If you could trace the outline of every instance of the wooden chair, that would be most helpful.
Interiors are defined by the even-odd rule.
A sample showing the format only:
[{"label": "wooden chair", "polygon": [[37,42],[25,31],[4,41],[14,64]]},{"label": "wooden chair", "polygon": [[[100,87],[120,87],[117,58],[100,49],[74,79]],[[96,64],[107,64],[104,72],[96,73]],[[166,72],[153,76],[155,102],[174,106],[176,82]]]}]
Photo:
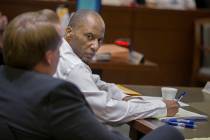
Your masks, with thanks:
[{"label": "wooden chair", "polygon": [[206,18],[204,19],[200,19],[195,21],[195,39],[194,50],[192,72],[192,85],[201,86],[202,84],[202,86],[208,81],[210,81],[210,18]]}]

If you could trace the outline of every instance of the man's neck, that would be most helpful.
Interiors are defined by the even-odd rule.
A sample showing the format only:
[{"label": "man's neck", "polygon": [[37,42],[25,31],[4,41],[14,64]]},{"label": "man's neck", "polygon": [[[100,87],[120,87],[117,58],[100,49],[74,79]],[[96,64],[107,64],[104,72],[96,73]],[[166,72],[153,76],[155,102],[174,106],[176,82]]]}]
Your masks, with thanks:
[{"label": "man's neck", "polygon": [[35,71],[39,73],[50,75],[52,76],[53,74],[50,72],[48,67],[43,64],[40,63],[36,65],[33,69]]}]

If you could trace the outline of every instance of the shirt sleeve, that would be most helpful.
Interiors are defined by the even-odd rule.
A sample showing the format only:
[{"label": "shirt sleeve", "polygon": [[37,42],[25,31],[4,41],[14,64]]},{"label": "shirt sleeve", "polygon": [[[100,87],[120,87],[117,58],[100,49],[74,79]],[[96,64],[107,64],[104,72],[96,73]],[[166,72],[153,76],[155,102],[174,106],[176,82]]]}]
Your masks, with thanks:
[{"label": "shirt sleeve", "polygon": [[114,99],[121,100],[125,97],[129,95],[126,94],[121,90],[114,84],[110,83],[107,83],[101,80],[99,76],[95,74],[92,74],[92,78],[94,81],[94,82],[100,90],[103,90],[107,92],[111,93],[112,98]]},{"label": "shirt sleeve", "polygon": [[125,101],[113,98],[112,94],[114,93],[110,92],[109,92],[101,90],[97,87],[93,78],[92,79],[92,74],[89,70],[84,68],[85,67],[74,67],[69,74],[65,79],[70,81],[76,84],[82,91],[86,99],[99,119],[106,123],[115,124],[125,123],[130,121],[132,120],[145,118],[152,117],[159,117],[166,116],[167,112],[166,111],[166,104],[161,101],[147,101],[138,99],[134,99],[127,101]]},{"label": "shirt sleeve", "polygon": [[76,139],[83,140],[108,140],[112,139],[121,140],[128,140],[128,138],[123,136],[117,132],[108,130],[104,125],[97,121],[97,120],[94,115],[90,110],[85,100],[77,88],[76,88],[69,84],[65,84],[67,85],[62,85],[55,89],[51,95],[49,101],[49,121],[50,119],[49,125],[51,136],[53,136],[53,139],[64,140],[78,140]]}]

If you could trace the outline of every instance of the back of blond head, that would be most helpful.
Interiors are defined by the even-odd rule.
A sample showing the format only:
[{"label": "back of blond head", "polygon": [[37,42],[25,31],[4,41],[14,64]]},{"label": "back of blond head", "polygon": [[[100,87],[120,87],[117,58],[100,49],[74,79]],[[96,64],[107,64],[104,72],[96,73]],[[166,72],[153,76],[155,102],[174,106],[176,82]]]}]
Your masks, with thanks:
[{"label": "back of blond head", "polygon": [[3,37],[3,44],[4,46],[3,51],[3,55],[6,66],[7,65],[18,68],[27,69],[31,69],[37,64],[41,61],[42,61],[45,54],[49,49],[56,49],[61,40],[61,38],[55,28],[52,24],[48,19],[43,20],[39,19],[40,15],[39,16],[39,12],[27,12],[29,13],[24,13],[18,16],[10,22],[5,31]]},{"label": "back of blond head", "polygon": [[59,22],[59,17],[57,15],[53,10],[47,9],[42,9],[44,10],[37,11],[37,14],[40,15],[36,18],[38,18],[38,20],[42,21],[40,20],[44,21],[48,21],[52,23],[58,24],[60,21]]}]

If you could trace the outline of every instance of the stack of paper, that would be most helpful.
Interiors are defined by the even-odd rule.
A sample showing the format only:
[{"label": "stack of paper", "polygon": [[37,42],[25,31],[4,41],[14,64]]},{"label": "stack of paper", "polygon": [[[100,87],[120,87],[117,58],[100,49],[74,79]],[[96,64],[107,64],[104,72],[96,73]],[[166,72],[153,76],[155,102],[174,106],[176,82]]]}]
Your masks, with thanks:
[{"label": "stack of paper", "polygon": [[[163,98],[161,97],[147,96],[141,96],[141,98],[143,98],[145,100],[163,100]],[[180,101],[178,102],[181,107],[188,106],[190,105],[188,104]]]},{"label": "stack of paper", "polygon": [[208,138],[198,138],[186,139],[184,140],[210,140],[210,137],[206,137]]},{"label": "stack of paper", "polygon": [[173,118],[180,118],[187,119],[204,120],[208,118],[208,116],[199,114],[194,112],[189,111],[182,108],[179,108],[179,110],[177,114],[175,116],[171,117],[167,117],[157,118],[161,120]]}]

